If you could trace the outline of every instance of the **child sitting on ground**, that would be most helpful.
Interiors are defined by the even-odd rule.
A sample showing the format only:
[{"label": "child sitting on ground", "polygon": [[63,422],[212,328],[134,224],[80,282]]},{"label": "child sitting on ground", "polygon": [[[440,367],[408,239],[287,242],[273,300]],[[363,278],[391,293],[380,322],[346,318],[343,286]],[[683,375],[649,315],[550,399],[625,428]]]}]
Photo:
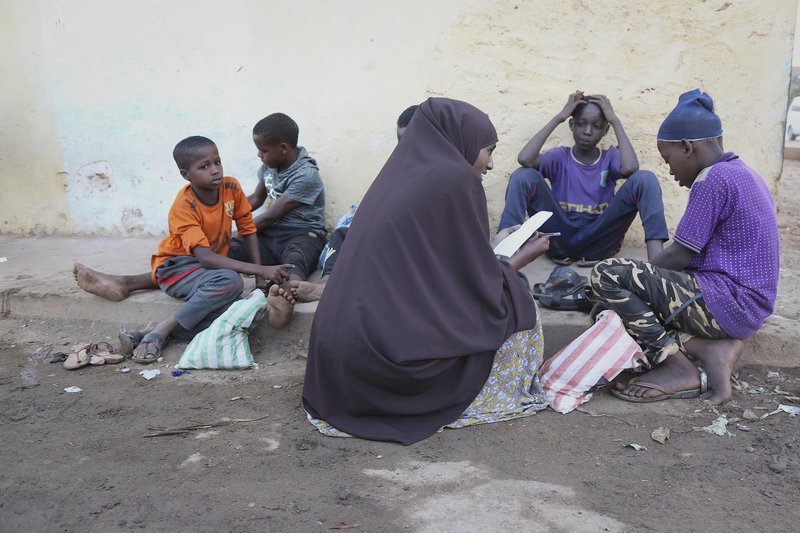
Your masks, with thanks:
[{"label": "child sitting on ground", "polygon": [[[350,216],[346,217],[346,225],[341,225],[334,230],[329,242],[323,250],[320,261],[323,274],[318,282],[300,281],[290,281],[291,286],[298,300],[302,302],[316,301],[320,299],[327,281],[333,270],[339,251],[345,240],[349,226],[352,221],[356,208],[355,204]],[[419,105],[412,105],[405,109],[398,118],[396,124],[396,135],[399,142]]]},{"label": "child sitting on ground", "polygon": [[[672,398],[690,398],[700,396],[714,406],[726,401],[732,396],[730,377],[745,340],[759,330],[774,308],[779,271],[779,243],[774,201],[763,179],[734,154],[723,150],[721,121],[714,111],[712,97],[696,89],[680,96],[678,103],[659,128],[657,147],[676,182],[690,190],[687,208],[675,232],[674,243],[647,262],[613,258],[599,263],[592,272],[592,288],[601,299],[622,318],[628,331],[642,347],[651,363],[659,366],[642,377],[618,383],[612,391],[614,395],[631,402],[650,402]],[[697,369],[687,356],[700,360],[706,369]],[[706,393],[706,378],[711,390]]]},{"label": "child sitting on ground", "polygon": [[[305,280],[314,269],[326,239],[324,212],[324,188],[315,162],[303,147],[297,147],[299,131],[296,123],[285,114],[275,113],[259,121],[253,129],[253,139],[263,164],[258,173],[259,182],[254,193],[247,198],[253,210],[262,206],[268,196],[275,200],[267,211],[253,220],[258,231],[257,241],[261,265],[291,264],[289,279],[296,281]],[[112,276],[92,270],[81,264],[75,264],[73,271],[76,281],[86,291],[113,301],[123,300],[136,290],[158,289],[149,273],[136,275]],[[274,328],[284,327],[293,315],[294,297],[288,282],[278,292],[270,291],[267,299],[270,310],[268,322]],[[236,237],[230,240],[229,257],[241,262],[257,262],[255,257],[247,248],[242,238]]]},{"label": "child sitting on ground", "polygon": [[[156,362],[171,333],[186,341],[206,327],[233,302],[241,296],[243,285],[240,273],[255,275],[257,287],[266,287],[266,279],[278,284],[288,280],[288,270],[293,265],[262,266],[250,206],[237,179],[224,176],[218,148],[209,138],[195,136],[180,141],[172,153],[181,175],[190,183],[180,190],[169,212],[169,235],[159,244],[157,253],[152,256],[150,275],[116,276],[96,272],[79,265],[75,265],[75,276],[82,288],[95,294],[125,297],[132,290],[150,289],[156,284],[167,294],[187,301],[172,316],[160,322],[144,335],[135,332],[129,336],[138,342],[133,352],[133,361],[144,364]],[[227,253],[234,221],[253,262],[249,263],[229,258]],[[292,301],[291,296],[274,284],[270,289],[270,297]]]},{"label": "child sitting on ground", "polygon": [[[326,242],[324,186],[320,177],[316,161],[309,156],[305,148],[297,146],[299,129],[294,120],[282,113],[274,113],[259,121],[253,129],[253,141],[258,150],[258,156],[263,163],[258,172],[259,182],[254,193],[247,198],[254,210],[262,206],[268,197],[274,200],[264,213],[254,218],[256,228],[261,259],[264,264],[279,264],[286,263],[294,265],[289,271],[289,279],[296,282],[306,280],[315,269],[321,252]],[[247,262],[249,254],[240,239],[233,239],[229,256]],[[283,325],[291,318],[292,308],[283,314],[283,323],[273,320],[269,323],[277,328]],[[288,283],[284,288],[290,290]]]},{"label": "child sitting on ground", "polygon": [[[617,254],[625,235],[638,211],[643,224],[648,258],[652,258],[669,238],[664,213],[660,187],[656,177],[652,172],[640,171],[636,153],[607,97],[602,95],[585,96],[580,90],[571,95],[563,109],[540,130],[520,151],[518,161],[522,167],[511,174],[505,197],[506,203],[499,226],[499,230],[519,224],[538,211],[550,211],[554,214],[540,229],[544,232],[561,232],[560,236],[552,237],[547,255],[558,265],[568,265],[577,259],[577,266],[593,266],[597,261]],[[545,142],[559,124],[568,119],[575,143],[572,147],[558,147],[539,154]],[[609,125],[614,128],[619,146],[602,150],[596,146],[609,130]],[[627,180],[615,194],[615,185],[620,178]],[[545,178],[551,182],[552,189],[546,185]]]}]

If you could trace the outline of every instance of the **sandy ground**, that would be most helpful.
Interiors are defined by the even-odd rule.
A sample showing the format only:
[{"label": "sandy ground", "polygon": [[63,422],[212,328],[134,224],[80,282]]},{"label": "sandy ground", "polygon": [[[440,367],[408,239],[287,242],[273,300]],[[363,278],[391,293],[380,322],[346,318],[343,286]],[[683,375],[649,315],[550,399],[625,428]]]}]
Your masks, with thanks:
[{"label": "sandy ground", "polygon": [[[730,402],[715,411],[696,401],[672,401],[642,406],[623,402],[601,393],[580,411],[561,416],[549,410],[524,420],[440,433],[414,446],[322,437],[305,421],[300,401],[305,341],[286,341],[280,350],[266,351],[253,346],[259,370],[235,372],[195,372],[175,378],[169,373],[182,348],[174,344],[167,349],[160,375],[149,382],[137,374],[141,366],[121,374],[121,365],[91,367],[71,373],[48,361],[49,355],[81,340],[115,340],[116,324],[70,320],[22,320],[13,316],[0,319],[0,531],[328,531],[351,526],[354,531],[695,531],[796,530],[800,495],[800,419],[783,412],[760,418],[800,394],[800,368],[740,367],[738,374],[742,387]],[[800,162],[788,161],[780,185],[780,219],[784,263],[800,261]],[[245,419],[176,435],[144,437],[155,428],[174,428]],[[696,431],[725,414],[731,437]],[[782,279],[781,298],[797,298],[798,280]],[[671,431],[665,445],[652,441],[650,433],[661,426]],[[81,387],[82,393],[63,392],[69,386]],[[639,451],[624,445],[636,443],[647,447]]]}]

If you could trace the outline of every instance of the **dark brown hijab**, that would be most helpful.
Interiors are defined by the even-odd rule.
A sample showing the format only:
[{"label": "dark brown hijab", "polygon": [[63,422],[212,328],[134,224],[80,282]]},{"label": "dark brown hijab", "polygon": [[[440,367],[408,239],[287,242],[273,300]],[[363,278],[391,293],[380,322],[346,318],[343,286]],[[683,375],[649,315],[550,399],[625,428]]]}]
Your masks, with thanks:
[{"label": "dark brown hijab", "polygon": [[311,333],[303,397],[305,408],[310,414],[353,436],[409,444],[422,440],[459,417],[481,390],[491,370],[495,352],[512,333],[533,328],[536,318],[531,295],[511,266],[496,259],[489,243],[489,228],[485,195],[480,176],[472,167],[481,149],[497,142],[497,134],[487,115],[468,103],[442,98],[432,98],[420,105],[403,137],[360,204],[315,315]]}]

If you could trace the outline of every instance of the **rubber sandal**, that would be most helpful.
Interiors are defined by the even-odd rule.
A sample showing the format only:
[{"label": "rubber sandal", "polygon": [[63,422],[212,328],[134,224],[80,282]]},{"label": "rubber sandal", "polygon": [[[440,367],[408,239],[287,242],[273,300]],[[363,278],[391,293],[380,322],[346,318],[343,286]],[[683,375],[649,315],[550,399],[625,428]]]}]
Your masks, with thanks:
[{"label": "rubber sandal", "polygon": [[141,341],[143,334],[137,331],[132,332],[128,330],[127,326],[123,325],[120,328],[118,336],[119,344],[119,353],[126,357],[131,357],[135,348]]},{"label": "rubber sandal", "polygon": [[152,321],[144,326],[141,331],[129,331],[126,325],[122,325],[119,331],[118,338],[120,346],[119,353],[124,357],[131,357],[135,348],[136,348],[144,336],[158,324]]},{"label": "rubber sandal", "polygon": [[534,296],[541,294],[552,294],[559,290],[564,294],[572,292],[580,287],[588,284],[588,278],[579,274],[579,273],[571,268],[563,266],[558,266],[553,269],[548,278],[544,283],[535,283],[533,292]]},{"label": "rubber sandal", "polygon": [[575,262],[575,265],[579,267],[593,267],[601,261],[604,259],[598,259],[590,260],[583,258],[581,258]]},{"label": "rubber sandal", "polygon": [[[102,341],[98,343],[92,344],[89,349],[89,354],[91,358],[90,364],[115,364],[120,363],[125,360],[125,357],[119,353],[115,347],[106,341]],[[103,363],[96,362],[92,362],[97,358],[101,359]]]},{"label": "rubber sandal", "polygon": [[60,352],[56,352],[52,354],[51,353],[51,358],[48,363],[62,363],[67,359],[68,355],[68,353]]},{"label": "rubber sandal", "polygon": [[593,306],[589,298],[590,289],[588,279],[569,267],[557,266],[552,271],[546,282],[534,284],[532,294],[543,306],[550,309],[589,312]]},{"label": "rubber sandal", "polygon": [[544,307],[555,310],[572,311],[577,311],[585,313],[589,313],[593,307],[593,303],[589,298],[589,293],[590,289],[588,285],[584,285],[567,294],[545,294],[538,297],[539,303]]},{"label": "rubber sandal", "polygon": [[558,288],[548,288],[547,283],[535,283],[531,291],[532,295],[537,299],[544,297],[548,297],[568,295],[577,292],[584,287],[588,287],[588,281],[582,281],[577,284]]},{"label": "rubber sandal", "polygon": [[567,266],[573,263],[575,260],[571,258],[567,257],[565,257],[557,258],[553,257],[548,258],[554,263],[557,265],[563,266]]},{"label": "rubber sandal", "polygon": [[142,364],[150,364],[156,362],[161,355],[161,351],[167,342],[167,336],[158,333],[148,332],[142,339],[136,349],[138,350],[142,348],[144,352],[144,357],[136,357],[135,352],[132,359],[135,363]]},{"label": "rubber sandal", "polygon": [[73,346],[63,364],[64,368],[68,370],[74,370],[88,365],[91,359],[88,353],[88,350],[91,345],[88,343],[81,343]]},{"label": "rubber sandal", "polygon": [[665,389],[657,384],[640,381],[638,376],[633,378],[628,382],[628,386],[632,384],[649,389],[663,393],[659,396],[643,397],[635,397],[624,394],[623,392],[615,389],[610,389],[611,394],[620,399],[634,403],[650,403],[670,399],[689,399],[696,398],[708,390],[707,374],[704,369],[697,367],[700,377],[700,387],[696,389],[692,389],[681,391],[673,391]]}]

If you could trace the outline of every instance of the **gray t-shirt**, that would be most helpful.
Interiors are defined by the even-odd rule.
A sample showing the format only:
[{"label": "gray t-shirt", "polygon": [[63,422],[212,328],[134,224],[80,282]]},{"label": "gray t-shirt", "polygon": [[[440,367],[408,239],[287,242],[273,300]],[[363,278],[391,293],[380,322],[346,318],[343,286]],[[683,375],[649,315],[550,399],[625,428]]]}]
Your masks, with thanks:
[{"label": "gray t-shirt", "polygon": [[302,204],[279,219],[269,227],[279,229],[289,230],[296,229],[307,229],[325,233],[325,201],[324,186],[320,177],[316,161],[309,156],[305,148],[299,147],[298,158],[291,166],[279,173],[276,169],[262,165],[258,172],[258,179],[265,185],[269,197],[274,198],[284,195],[288,198]]}]

